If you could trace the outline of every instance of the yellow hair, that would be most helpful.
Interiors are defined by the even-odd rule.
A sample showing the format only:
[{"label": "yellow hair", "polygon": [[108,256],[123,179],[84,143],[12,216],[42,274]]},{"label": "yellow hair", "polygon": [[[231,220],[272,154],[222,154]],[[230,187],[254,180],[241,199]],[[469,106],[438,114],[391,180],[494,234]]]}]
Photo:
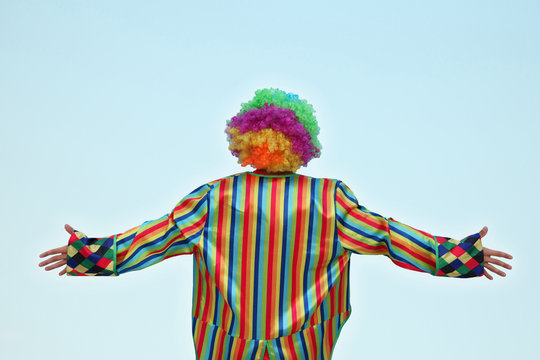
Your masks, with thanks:
[{"label": "yellow hair", "polygon": [[302,164],[300,157],[292,151],[292,145],[290,140],[282,133],[269,128],[260,130],[259,132],[249,131],[242,133],[235,127],[231,127],[226,130],[231,137],[229,148],[230,150],[238,153],[238,162],[243,166],[250,165],[258,169],[263,169],[269,172],[296,172]]}]

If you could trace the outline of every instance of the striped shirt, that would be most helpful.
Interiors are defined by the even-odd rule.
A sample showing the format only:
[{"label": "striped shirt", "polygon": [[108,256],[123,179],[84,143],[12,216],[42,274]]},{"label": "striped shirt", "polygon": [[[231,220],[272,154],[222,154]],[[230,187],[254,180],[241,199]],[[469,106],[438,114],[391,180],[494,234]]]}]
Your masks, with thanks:
[{"label": "striped shirt", "polygon": [[100,238],[87,238],[83,233],[75,232],[70,239],[68,251],[68,275],[117,275],[144,268],[176,255],[192,254],[194,258],[193,335],[197,359],[330,359],[339,334],[351,311],[349,299],[349,260],[352,253],[385,255],[400,267],[441,276],[466,277],[481,276],[483,272],[483,252],[479,234],[474,234],[461,241],[434,236],[368,210],[359,204],[350,189],[339,180],[314,178],[297,174],[270,176],[253,173],[241,173],[211,182],[196,189],[178,203],[171,213],[116,235]]}]

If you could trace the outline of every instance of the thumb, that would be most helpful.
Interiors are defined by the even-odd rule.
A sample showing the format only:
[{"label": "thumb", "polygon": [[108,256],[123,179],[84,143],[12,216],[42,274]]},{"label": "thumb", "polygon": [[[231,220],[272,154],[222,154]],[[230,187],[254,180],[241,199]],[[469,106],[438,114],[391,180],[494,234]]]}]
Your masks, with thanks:
[{"label": "thumb", "polygon": [[481,239],[482,238],[486,235],[488,231],[488,227],[486,226],[485,225],[479,233]]},{"label": "thumb", "polygon": [[65,229],[70,235],[74,233],[74,229],[70,226],[71,225],[65,224]]}]

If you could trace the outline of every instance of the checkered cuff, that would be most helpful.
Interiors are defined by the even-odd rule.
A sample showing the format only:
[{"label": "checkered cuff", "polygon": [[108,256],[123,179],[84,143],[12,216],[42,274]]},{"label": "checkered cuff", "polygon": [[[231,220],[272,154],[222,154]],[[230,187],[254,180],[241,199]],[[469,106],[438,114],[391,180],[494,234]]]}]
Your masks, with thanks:
[{"label": "checkered cuff", "polygon": [[88,238],[81,232],[76,231],[70,235],[67,254],[67,275],[76,276],[112,276],[117,275],[116,268],[116,236],[112,237],[96,238]]},{"label": "checkered cuff", "polygon": [[484,272],[484,259],[483,248],[480,236],[478,233],[467,237],[461,241],[443,237],[436,237],[438,244],[438,249],[437,268],[436,275],[441,276],[467,278],[470,277],[482,276]]}]

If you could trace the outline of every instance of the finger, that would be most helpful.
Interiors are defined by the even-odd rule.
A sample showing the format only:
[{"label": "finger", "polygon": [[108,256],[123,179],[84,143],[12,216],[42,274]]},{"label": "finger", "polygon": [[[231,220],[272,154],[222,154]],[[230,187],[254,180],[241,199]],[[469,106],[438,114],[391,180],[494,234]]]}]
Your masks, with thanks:
[{"label": "finger", "polygon": [[65,268],[59,272],[59,276],[61,276],[65,274],[66,274],[66,268]]},{"label": "finger", "polygon": [[39,255],[40,258],[42,258],[46,256],[57,254],[62,254],[67,253],[67,246],[68,245],[57,248],[56,248],[46,251]]},{"label": "finger", "polygon": [[488,230],[487,226],[484,226],[480,232],[479,231],[480,238],[482,238],[487,234]]},{"label": "finger", "polygon": [[502,277],[505,277],[506,275],[507,274],[498,269],[494,266],[490,264],[485,264],[485,266],[483,266],[493,272]]},{"label": "finger", "polygon": [[71,235],[74,231],[74,230],[70,225],[66,224],[65,225],[65,230]]},{"label": "finger", "polygon": [[67,259],[67,257],[66,256],[62,254],[63,255],[57,255],[50,258],[40,263],[39,264],[40,267],[42,267],[49,264],[53,262],[59,261]]},{"label": "finger", "polygon": [[509,259],[513,259],[512,255],[505,253],[501,251],[494,250],[487,248],[484,247],[484,254],[488,256],[494,256],[503,257]]},{"label": "finger", "polygon": [[484,274],[486,277],[487,278],[490,280],[493,280],[493,278],[489,272],[485,269],[484,270]]},{"label": "finger", "polygon": [[64,260],[59,262],[58,262],[45,268],[46,271],[49,271],[64,265],[66,265],[67,261],[68,260]]},{"label": "finger", "polygon": [[489,257],[485,257],[484,262],[487,263],[491,263],[505,268],[509,270],[513,269],[512,268],[512,266],[500,260]]}]

